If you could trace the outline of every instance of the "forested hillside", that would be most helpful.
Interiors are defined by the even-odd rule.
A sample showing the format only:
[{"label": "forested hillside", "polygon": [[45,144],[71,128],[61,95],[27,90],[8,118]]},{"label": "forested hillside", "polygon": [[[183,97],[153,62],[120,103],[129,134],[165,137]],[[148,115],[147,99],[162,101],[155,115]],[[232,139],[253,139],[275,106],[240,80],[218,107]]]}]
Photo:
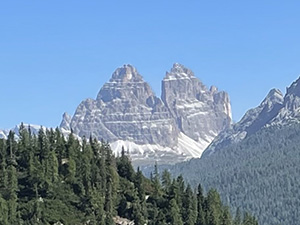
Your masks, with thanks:
[{"label": "forested hillside", "polygon": [[178,164],[170,170],[175,174],[182,174],[194,187],[200,182],[206,190],[212,187],[216,188],[221,194],[223,201],[234,209],[240,206],[242,210],[248,210],[254,213],[261,224],[265,224],[298,225],[300,220],[300,193],[299,189],[300,185],[300,124],[292,124],[285,126],[274,126],[265,128],[250,136],[238,144],[233,144],[227,147],[210,156],[195,159],[185,163]]},{"label": "forested hillside", "polygon": [[145,224],[154,225],[166,224],[181,225],[203,225],[258,224],[255,219],[247,213],[243,216],[238,212],[234,219],[231,214],[229,208],[223,205],[217,190],[211,189],[205,196],[200,184],[195,192],[189,185],[185,185],[183,177],[179,176],[175,179],[171,179],[170,174],[166,171],[160,176],[156,167],[150,179],[145,178],[140,170],[134,171],[129,159],[123,150],[120,157],[115,157],[107,143],[100,143],[90,137],[89,141],[83,139],[81,144],[72,134],[66,139],[58,130],[40,130],[38,135],[33,135],[21,125],[17,141],[12,131],[6,140],[0,139],[0,225],[31,224],[62,224],[66,225],[85,224],[100,224],[109,225],[116,224],[116,219],[125,218],[137,225]]}]

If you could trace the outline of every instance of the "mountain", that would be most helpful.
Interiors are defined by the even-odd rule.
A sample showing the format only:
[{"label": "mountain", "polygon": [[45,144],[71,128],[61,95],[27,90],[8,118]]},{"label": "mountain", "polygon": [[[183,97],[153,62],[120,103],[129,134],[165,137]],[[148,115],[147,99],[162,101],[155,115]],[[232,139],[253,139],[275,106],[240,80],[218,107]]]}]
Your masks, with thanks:
[{"label": "mountain", "polygon": [[234,143],[237,143],[243,140],[245,137],[254,133],[271,122],[276,116],[283,107],[284,98],[280,90],[276,89],[272,89],[261,103],[260,105],[255,108],[248,110],[246,113],[238,123],[234,124],[228,129],[222,131],[216,138],[208,147],[203,154],[203,156],[210,155],[219,150]]},{"label": "mountain", "polygon": [[162,82],[162,100],[168,108],[175,119],[179,130],[194,140],[203,144],[203,146],[208,145],[216,136],[220,131],[228,127],[231,122],[231,107],[228,94],[224,92],[218,92],[217,88],[213,86],[208,90],[204,84],[203,85],[199,79],[197,79],[192,71],[177,63],[176,62],[170,72],[168,72]]},{"label": "mountain", "polygon": [[249,110],[240,121],[222,132],[218,136],[205,151],[200,159],[195,159],[167,167],[174,176],[182,174],[190,184],[195,185],[200,182],[207,189],[214,187],[221,193],[221,197],[231,207],[251,211],[258,217],[260,224],[271,224],[296,225],[300,222],[299,205],[300,194],[298,190],[300,183],[299,171],[300,159],[299,155],[300,129],[300,78],[287,88],[285,96],[277,89],[272,89],[258,107]]},{"label": "mountain", "polygon": [[61,126],[64,130],[71,130],[81,137],[91,135],[100,140],[109,141],[114,151],[119,153],[123,146],[130,151],[131,157],[135,164],[153,163],[154,161],[174,163],[193,157],[200,157],[203,151],[218,134],[222,130],[228,128],[231,122],[231,111],[229,98],[227,93],[218,91],[214,86],[208,89],[194,75],[192,71],[180,64],[175,63],[171,71],[167,73],[162,82],[162,98],[156,96],[149,85],[132,65],[125,65],[119,68],[113,73],[111,78],[100,90],[96,99],[87,99],[81,102],[71,119],[65,113]]},{"label": "mountain", "polygon": [[258,219],[261,225],[279,224],[284,225],[298,225],[300,220],[299,205],[300,194],[299,189],[300,183],[300,156],[299,152],[300,132],[300,123],[293,123],[288,125],[264,127],[255,133],[246,137],[242,141],[227,146],[216,152],[208,157],[202,157],[199,159],[194,159],[168,167],[169,171],[175,176],[180,174],[187,179],[185,181],[195,187],[198,183],[202,184],[205,190],[212,188],[216,188],[221,195],[221,199],[234,210],[239,208],[243,211],[251,211]]},{"label": "mountain", "polygon": [[256,132],[262,128],[265,127],[277,125],[278,126],[282,126],[294,122],[298,123],[300,120],[300,78],[295,81],[288,87],[285,96],[277,89],[272,89],[266,97],[258,107],[248,110],[241,120],[237,123],[233,125],[228,129],[222,131],[219,135],[208,147],[203,154],[203,156],[208,156],[221,149],[233,143],[238,143],[246,137]]}]

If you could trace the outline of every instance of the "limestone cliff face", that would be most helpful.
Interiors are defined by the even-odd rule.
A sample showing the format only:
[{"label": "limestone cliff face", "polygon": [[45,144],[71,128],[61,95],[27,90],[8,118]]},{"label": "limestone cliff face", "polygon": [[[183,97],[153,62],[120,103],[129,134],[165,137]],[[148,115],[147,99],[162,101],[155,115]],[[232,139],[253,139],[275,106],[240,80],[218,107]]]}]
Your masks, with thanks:
[{"label": "limestone cliff face", "polygon": [[160,99],[155,96],[150,87],[143,79],[136,69],[130,65],[125,65],[121,68],[118,68],[113,74],[111,79],[101,89],[96,100],[88,99],[82,102],[77,109],[71,121],[71,126],[75,132],[82,136],[88,136],[91,134],[99,139],[103,139],[112,142],[119,140],[126,140],[131,141],[137,144],[157,144],[164,146],[172,147],[176,145],[179,131],[176,127],[175,121],[167,108]]},{"label": "limestone cliff face", "polygon": [[217,88],[213,86],[209,89],[197,78],[194,75],[192,71],[177,63],[173,65],[173,68],[168,72],[162,82],[162,100],[169,109],[176,120],[178,128],[182,132],[196,141],[205,142],[208,144],[213,140],[218,133],[224,129],[229,127],[231,122],[231,108],[229,98],[227,92],[218,92]]},{"label": "limestone cliff face", "polygon": [[177,63],[176,62],[171,70],[162,81],[162,98],[156,97],[150,86],[144,80],[142,76],[138,73],[137,69],[130,65],[125,65],[119,68],[113,73],[111,78],[101,89],[98,94],[96,99],[87,99],[81,102],[71,120],[65,114],[61,127],[65,129],[69,128],[73,130],[76,135],[89,137],[91,135],[99,139],[107,140],[112,143],[112,147],[119,149],[122,145],[126,145],[135,156],[155,158],[159,159],[168,155],[166,162],[171,158],[176,157],[181,160],[192,157],[199,157],[204,150],[218,133],[229,126],[231,122],[231,109],[228,94],[224,92],[218,92],[217,87],[206,88],[199,79],[195,77],[192,71]]},{"label": "limestone cliff face", "polygon": [[208,156],[216,152],[233,143],[239,142],[248,136],[256,132],[264,127],[273,126],[282,126],[287,125],[291,123],[300,123],[300,77],[288,87],[285,96],[277,89],[272,89],[261,103],[260,105],[252,109],[248,110],[241,120],[230,128],[220,133],[218,137],[211,143],[204,153],[204,156]]}]

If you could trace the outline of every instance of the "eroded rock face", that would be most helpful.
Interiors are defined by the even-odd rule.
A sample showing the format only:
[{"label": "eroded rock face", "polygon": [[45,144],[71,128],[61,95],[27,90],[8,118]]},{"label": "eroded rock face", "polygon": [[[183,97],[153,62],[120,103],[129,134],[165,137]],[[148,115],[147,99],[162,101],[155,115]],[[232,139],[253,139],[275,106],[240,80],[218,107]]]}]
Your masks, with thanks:
[{"label": "eroded rock face", "polygon": [[213,86],[208,90],[204,84],[199,79],[195,77],[192,71],[177,63],[176,62],[170,72],[168,72],[162,82],[162,100],[169,109],[176,120],[178,128],[182,132],[196,141],[205,141],[209,144],[219,132],[226,128],[228,128],[231,122],[231,108],[229,98],[227,92],[218,92],[217,88]]},{"label": "eroded rock face", "polygon": [[216,87],[212,87],[208,89],[194,75],[192,71],[179,64],[176,63],[164,79],[162,83],[162,98],[158,98],[153,92],[150,86],[144,81],[142,77],[134,67],[130,65],[125,65],[114,72],[110,80],[100,90],[96,99],[86,99],[80,104],[70,122],[67,116],[65,115],[61,126],[66,129],[68,127],[73,130],[76,135],[89,137],[91,135],[99,139],[107,140],[118,149],[122,143],[136,149],[130,149],[131,153],[138,154],[152,158],[159,159],[168,155],[168,162],[174,156],[181,160],[191,157],[199,157],[202,152],[219,132],[229,126],[231,121],[231,111],[229,99],[227,93],[218,91]]},{"label": "eroded rock face", "polygon": [[174,147],[177,143],[177,137],[179,132],[175,125],[175,121],[171,116],[170,112],[160,99],[155,96],[150,87],[143,79],[136,69],[130,65],[125,65],[121,68],[118,68],[113,74],[111,79],[101,89],[96,100],[88,99],[82,102],[77,109],[71,121],[71,126],[75,132],[82,136],[88,136],[91,134],[99,139],[103,139],[112,142],[119,140],[128,140],[140,144],[158,144],[162,146]]},{"label": "eroded rock face", "polygon": [[71,130],[70,124],[71,122],[72,117],[67,113],[66,112],[63,114],[63,118],[62,121],[60,125],[60,128],[67,130]]},{"label": "eroded rock face", "polygon": [[272,89],[266,97],[258,107],[248,110],[241,120],[230,128],[220,133],[219,135],[210,145],[204,152],[204,156],[208,156],[221,149],[233,143],[239,142],[249,135],[253,134],[259,130],[264,127],[273,126],[282,126],[286,125],[290,123],[300,123],[300,78],[292,83],[290,87],[287,90],[285,96],[277,89]]},{"label": "eroded rock face", "polygon": [[261,103],[260,105],[255,108],[248,110],[239,122],[231,126],[229,129],[225,130],[219,134],[205,151],[204,156],[209,155],[233,143],[237,143],[244,139],[247,135],[251,135],[266,125],[266,124],[271,122],[273,118],[277,115],[279,110],[283,107],[283,96],[279,89],[272,89]]}]

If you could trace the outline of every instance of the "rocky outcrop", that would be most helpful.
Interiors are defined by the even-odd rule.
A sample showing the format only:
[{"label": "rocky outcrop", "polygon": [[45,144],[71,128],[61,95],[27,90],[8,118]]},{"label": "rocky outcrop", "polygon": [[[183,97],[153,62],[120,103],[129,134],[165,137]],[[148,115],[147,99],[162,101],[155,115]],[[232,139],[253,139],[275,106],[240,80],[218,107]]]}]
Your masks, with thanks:
[{"label": "rocky outcrop", "polygon": [[118,216],[117,216],[113,218],[115,224],[118,225],[133,225],[135,224],[134,221],[131,221],[125,218],[122,218]]},{"label": "rocky outcrop", "polygon": [[99,139],[103,139],[112,142],[119,140],[126,140],[131,141],[137,144],[157,144],[161,146],[174,147],[177,143],[177,139],[179,131],[176,127],[175,121],[167,108],[160,99],[155,96],[150,87],[143,79],[136,69],[130,65],[125,65],[114,72],[111,79],[101,89],[96,100],[88,99],[82,102],[77,109],[71,121],[71,128],[80,136],[88,136],[93,135]]},{"label": "rocky outcrop", "polygon": [[114,72],[109,82],[105,83],[99,92],[96,99],[87,99],[81,102],[71,120],[71,122],[66,113],[61,124],[61,128],[68,129],[72,129],[75,134],[88,137],[91,135],[99,139],[103,139],[110,142],[115,151],[121,150],[121,146],[127,146],[129,149],[134,160],[162,159],[168,162],[173,161],[174,157],[180,161],[192,157],[199,157],[202,152],[218,133],[229,126],[231,121],[231,111],[229,99],[227,93],[218,91],[214,86],[208,89],[203,85],[199,79],[195,77],[192,71],[177,63],[176,63],[163,80],[162,85],[162,98],[158,98],[153,92],[150,86],[143,79],[143,78],[133,66],[129,65],[125,65]]},{"label": "rocky outcrop", "polygon": [[246,137],[256,132],[264,127],[273,126],[281,126],[286,125],[290,123],[300,123],[300,78],[291,84],[291,85],[287,90],[285,96],[277,89],[273,89],[269,92],[267,96],[258,107],[249,110],[238,123],[234,124],[231,128],[224,131],[219,134],[219,135],[210,145],[204,152],[203,156],[208,156],[221,149],[233,143],[238,143]]},{"label": "rocky outcrop", "polygon": [[181,132],[190,137],[196,141],[210,143],[223,129],[228,128],[231,122],[231,108],[229,98],[227,92],[218,92],[217,88],[213,86],[208,90],[204,84],[199,79],[195,77],[192,71],[186,68],[182,64],[175,63],[169,73],[168,71],[162,82],[162,99],[171,112],[177,123],[177,125]]},{"label": "rocky outcrop", "polygon": [[63,118],[62,121],[60,125],[60,128],[66,130],[71,130],[70,124],[71,122],[72,117],[67,113],[66,112],[63,114]]}]

